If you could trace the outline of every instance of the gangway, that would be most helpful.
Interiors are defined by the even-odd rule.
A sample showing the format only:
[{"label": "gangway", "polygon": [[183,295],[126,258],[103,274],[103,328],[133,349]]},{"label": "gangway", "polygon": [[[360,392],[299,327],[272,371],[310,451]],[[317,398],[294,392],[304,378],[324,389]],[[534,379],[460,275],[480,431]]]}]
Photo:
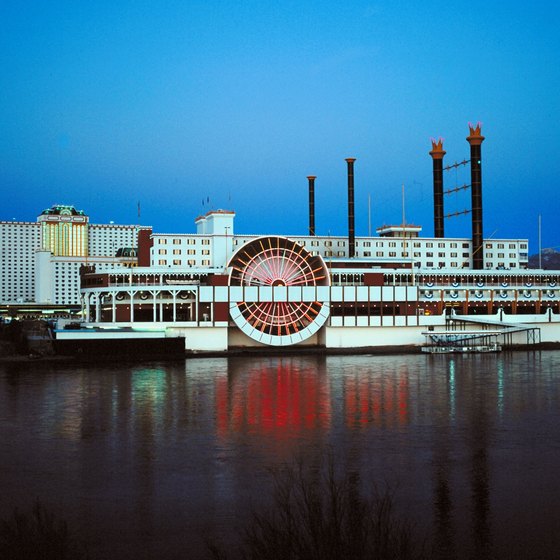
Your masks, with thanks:
[{"label": "gangway", "polygon": [[433,331],[427,331],[422,333],[426,338],[426,343],[422,348],[422,352],[433,353],[449,353],[460,352],[464,353],[477,352],[499,352],[502,348],[498,341],[498,336],[502,335],[504,331],[472,330],[457,330]]},{"label": "gangway", "polygon": [[[452,324],[454,323],[466,325],[470,323],[478,324],[493,327],[499,327],[500,331],[494,331],[499,335],[503,336],[503,345],[512,345],[512,334],[520,332],[526,332],[526,344],[529,345],[539,344],[541,341],[541,328],[522,323],[506,323],[506,322],[473,316],[464,317],[460,317],[453,313],[449,316],[448,321]],[[489,332],[495,332],[493,331],[486,331]]]}]

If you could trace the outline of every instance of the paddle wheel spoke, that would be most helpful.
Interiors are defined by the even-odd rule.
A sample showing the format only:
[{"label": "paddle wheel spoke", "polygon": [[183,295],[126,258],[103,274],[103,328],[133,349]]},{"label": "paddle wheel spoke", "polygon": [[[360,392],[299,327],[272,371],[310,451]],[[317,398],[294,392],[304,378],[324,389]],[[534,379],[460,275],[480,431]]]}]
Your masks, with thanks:
[{"label": "paddle wheel spoke", "polygon": [[[250,336],[258,340],[266,335],[271,344],[283,344],[284,339],[296,334],[307,337],[317,330],[326,319],[328,313],[320,311],[329,307],[320,302],[293,301],[287,298],[289,287],[322,286],[329,286],[329,274],[322,257],[313,255],[302,246],[288,239],[279,237],[268,237],[254,240],[246,244],[233,255],[229,264],[230,270],[230,285],[245,287],[272,287],[272,301],[256,301],[233,304],[240,312],[232,315],[240,328]],[[264,297],[263,293],[259,292],[260,297]],[[287,290],[278,290],[282,287]],[[252,291],[251,298],[255,297]],[[269,291],[266,297],[270,298]]]}]

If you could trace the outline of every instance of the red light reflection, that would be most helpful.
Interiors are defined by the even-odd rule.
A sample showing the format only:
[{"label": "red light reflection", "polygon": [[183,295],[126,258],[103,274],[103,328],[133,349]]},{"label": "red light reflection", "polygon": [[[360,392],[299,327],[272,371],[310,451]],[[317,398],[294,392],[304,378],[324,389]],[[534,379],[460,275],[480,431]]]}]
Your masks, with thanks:
[{"label": "red light reflection", "polygon": [[350,428],[372,424],[377,426],[390,427],[397,425],[405,425],[408,421],[408,408],[409,392],[408,375],[406,371],[395,372],[389,375],[386,373],[382,375],[372,376],[371,371],[358,371],[354,375],[346,377],[344,381],[345,424]]},{"label": "red light reflection", "polygon": [[304,430],[324,429],[330,425],[331,409],[328,383],[315,364],[305,367],[305,360],[290,358],[263,362],[260,366],[245,372],[235,372],[229,376],[217,379],[216,384],[216,411],[217,433],[220,438],[225,438],[237,432],[272,436],[276,439],[296,439]]}]

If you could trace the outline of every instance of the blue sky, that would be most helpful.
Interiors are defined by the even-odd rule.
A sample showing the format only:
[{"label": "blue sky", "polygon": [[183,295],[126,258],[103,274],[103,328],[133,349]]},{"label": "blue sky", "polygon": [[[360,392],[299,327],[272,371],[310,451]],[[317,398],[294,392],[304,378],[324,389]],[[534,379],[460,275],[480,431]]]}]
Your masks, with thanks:
[{"label": "blue sky", "polygon": [[[555,2],[434,2],[351,2],[135,1],[87,2],[50,0],[0,3],[0,183],[2,187],[1,219],[34,220],[41,210],[55,203],[73,204],[88,213],[93,222],[136,223],[139,200],[142,222],[161,232],[193,232],[195,216],[214,207],[236,210],[236,233],[306,233],[308,228],[307,175],[316,175],[316,233],[346,234],[346,157],[355,157],[356,235],[368,234],[367,200],[371,196],[372,226],[402,222],[401,185],[405,185],[406,220],[423,226],[424,235],[433,235],[431,137],[443,136],[446,165],[469,157],[467,122],[482,121],[484,228],[486,237],[530,237],[532,253],[537,251],[538,215],[542,215],[542,247],[559,246],[560,108],[560,9]],[[447,236],[470,236],[470,216],[445,220]],[[468,192],[445,197],[445,212],[462,211],[470,206]],[[471,181],[467,167],[444,175],[446,189]]]}]

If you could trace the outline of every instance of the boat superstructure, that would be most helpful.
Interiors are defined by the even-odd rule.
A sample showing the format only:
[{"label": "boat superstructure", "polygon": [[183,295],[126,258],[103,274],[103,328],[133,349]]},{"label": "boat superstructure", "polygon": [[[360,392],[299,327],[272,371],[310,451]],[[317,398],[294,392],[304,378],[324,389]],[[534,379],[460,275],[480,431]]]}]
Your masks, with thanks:
[{"label": "boat superstructure", "polygon": [[[168,337],[185,337],[185,350],[223,352],[234,349],[303,346],[321,349],[417,348],[427,345],[444,347],[436,339],[469,348],[468,335],[454,335],[455,331],[482,331],[488,348],[521,344],[560,343],[560,272],[528,269],[528,239],[486,239],[482,238],[481,147],[483,139],[479,125],[470,127],[472,211],[472,238],[443,238],[443,141],[433,141],[435,238],[420,238],[421,227],[408,224],[378,228],[376,237],[356,237],[354,225],[354,158],[348,158],[349,237],[316,236],[315,231],[314,192],[315,175],[308,177],[310,193],[310,219],[309,236],[234,235],[234,211],[217,210],[196,218],[197,234],[154,234],[142,237],[138,250],[140,267],[123,270],[83,266],[81,280],[85,328],[102,333],[121,328],[164,334]],[[65,332],[59,337],[84,336]]]}]

